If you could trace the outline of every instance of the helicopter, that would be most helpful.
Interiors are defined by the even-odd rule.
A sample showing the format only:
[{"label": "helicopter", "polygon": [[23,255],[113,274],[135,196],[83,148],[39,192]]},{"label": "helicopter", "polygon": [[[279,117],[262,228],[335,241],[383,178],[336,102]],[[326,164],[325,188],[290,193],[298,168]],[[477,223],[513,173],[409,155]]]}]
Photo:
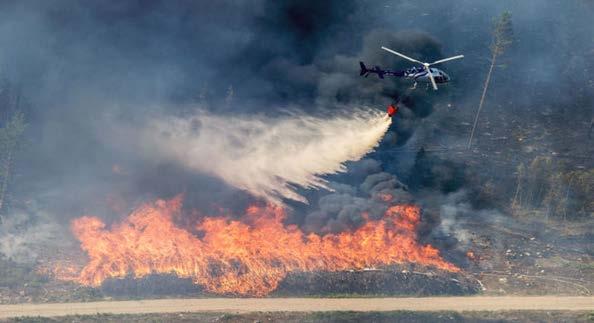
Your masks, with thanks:
[{"label": "helicopter", "polygon": [[417,82],[421,82],[431,84],[434,90],[438,90],[437,83],[441,84],[449,82],[451,80],[450,76],[440,69],[434,68],[430,68],[430,66],[457,59],[461,59],[465,55],[459,55],[435,61],[431,63],[422,62],[383,46],[382,45],[381,49],[406,59],[412,62],[420,64],[420,67],[414,67],[404,70],[382,70],[378,65],[370,69],[366,67],[364,63],[360,61],[360,76],[364,76],[366,77],[370,74],[377,74],[380,79],[384,79],[384,76],[388,76],[403,77],[407,79],[412,79],[414,82],[413,89],[417,87]]}]

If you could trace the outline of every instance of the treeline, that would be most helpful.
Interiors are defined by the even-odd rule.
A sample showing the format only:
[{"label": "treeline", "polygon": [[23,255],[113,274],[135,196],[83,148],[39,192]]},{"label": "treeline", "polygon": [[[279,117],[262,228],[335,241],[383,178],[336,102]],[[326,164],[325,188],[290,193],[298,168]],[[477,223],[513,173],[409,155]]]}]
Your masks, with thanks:
[{"label": "treeline", "polygon": [[521,163],[517,168],[517,180],[513,198],[511,202],[511,207],[515,214],[537,210],[544,212],[545,216],[566,220],[594,217],[594,168],[573,170],[567,169],[564,164],[551,157],[537,157],[528,163]]}]

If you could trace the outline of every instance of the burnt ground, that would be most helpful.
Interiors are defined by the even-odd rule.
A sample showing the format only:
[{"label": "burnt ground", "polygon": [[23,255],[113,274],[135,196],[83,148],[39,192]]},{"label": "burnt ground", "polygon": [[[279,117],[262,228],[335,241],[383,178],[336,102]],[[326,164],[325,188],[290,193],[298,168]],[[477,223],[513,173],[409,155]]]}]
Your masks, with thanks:
[{"label": "burnt ground", "polygon": [[411,296],[456,295],[470,295],[480,292],[480,284],[474,279],[463,274],[436,271],[429,268],[416,268],[402,265],[361,271],[337,272],[321,272],[313,273],[301,272],[289,274],[272,294],[273,297],[304,296],[355,296],[359,295],[366,296],[406,295]]},{"label": "burnt ground", "polygon": [[[545,102],[541,105],[518,105],[513,112],[501,107],[506,104],[512,106],[522,99],[517,95],[510,95],[504,99],[488,98],[479,122],[472,148],[468,150],[466,146],[474,110],[471,105],[463,107],[447,107],[446,103],[436,105],[435,114],[424,125],[428,131],[427,154],[438,160],[446,160],[464,169],[464,185],[469,188],[470,203],[475,210],[496,210],[483,216],[476,213],[456,218],[469,235],[467,250],[471,252],[466,270],[483,283],[486,294],[507,295],[561,294],[590,295],[594,290],[594,205],[592,201],[594,189],[594,138],[590,132],[592,115],[581,115],[577,113],[581,105],[591,105],[587,98],[563,104]],[[579,176],[584,176],[580,183]]]},{"label": "burnt ground", "polygon": [[[584,237],[592,233],[591,227],[576,224],[555,230],[547,229],[545,224],[535,225],[532,221],[523,231],[514,231],[501,227],[494,240],[490,227],[483,235],[477,231],[472,234],[473,256],[460,274],[444,272],[412,265],[405,265],[361,271],[341,272],[291,273],[270,297],[307,296],[313,297],[394,296],[467,295],[477,294],[494,295],[590,295],[594,288],[594,262],[591,252],[592,245],[585,245]],[[6,287],[0,288],[1,303],[90,301],[104,299],[130,299],[211,296],[188,279],[182,279],[169,275],[153,275],[140,279],[127,278],[107,281],[99,288],[84,287],[74,283],[58,281],[36,273],[35,268],[1,261],[3,283]],[[582,252],[589,247],[589,253]]]},{"label": "burnt ground", "polygon": [[[559,223],[521,219],[516,219],[513,230],[504,226],[491,226],[487,228],[475,223],[468,224],[469,229],[475,228],[471,235],[472,246],[467,270],[483,284],[483,293],[491,295],[533,295],[548,294],[591,295],[594,290],[594,250],[591,243],[593,228],[592,222],[582,223]],[[517,223],[522,224],[523,229],[519,229]]]},{"label": "burnt ground", "polygon": [[[298,272],[289,274],[269,297],[282,297],[305,296],[313,297],[400,296],[465,295],[480,293],[480,284],[471,276],[464,274],[442,272],[426,268],[410,266],[393,266],[389,268],[359,271],[337,272]],[[199,286],[192,283],[191,279],[178,278],[173,275],[154,274],[138,279],[132,277],[106,280],[99,288],[84,287],[70,282],[62,282],[41,276],[42,281],[16,287],[1,289],[2,295],[1,302],[5,304],[12,303],[43,302],[67,302],[112,299],[118,300],[151,298],[192,297],[237,297],[242,295],[219,295],[206,292]]]},{"label": "burnt ground", "polygon": [[[444,257],[463,268],[462,274],[453,274],[411,265],[404,265],[361,271],[326,273],[291,273],[270,297],[305,296],[347,297],[358,296],[391,296],[466,295],[472,294],[495,295],[591,295],[594,290],[594,247],[592,243],[594,228],[593,221],[586,219],[570,221],[546,216],[542,211],[532,210],[505,216],[504,221],[487,224],[478,218],[461,220],[461,227],[468,232],[468,243],[462,251],[469,252],[460,259],[460,250],[450,252],[442,248]],[[0,303],[57,302],[71,302],[96,300],[211,296],[188,279],[182,279],[169,275],[153,275],[140,279],[127,278],[107,281],[99,288],[91,288],[68,282],[59,281],[39,273],[35,265],[26,265],[0,259]]]},{"label": "burnt ground", "polygon": [[[544,215],[541,211],[533,211],[504,216],[504,220],[487,223],[479,218],[471,218],[460,221],[461,228],[468,232],[468,243],[462,250],[469,253],[460,258],[461,249],[450,251],[442,248],[443,257],[462,267],[462,274],[449,273],[413,265],[402,265],[359,271],[339,272],[291,273],[270,296],[274,297],[305,296],[313,297],[394,296],[465,295],[481,294],[486,295],[591,295],[594,290],[594,246],[591,242],[593,238],[594,222],[588,219],[570,221]],[[128,299],[215,296],[206,293],[189,279],[181,279],[171,275],[151,275],[141,279],[132,278],[108,280],[100,288],[92,288],[53,279],[40,273],[35,265],[25,265],[0,259],[0,303],[59,302],[70,302],[109,299]]]},{"label": "burnt ground", "polygon": [[[426,161],[419,169],[430,182],[426,188],[420,182],[417,193],[423,205],[423,195],[448,195],[465,188],[473,212],[456,217],[457,225],[467,233],[467,241],[452,248],[446,244],[442,245],[441,237],[428,238],[427,242],[436,245],[446,258],[462,268],[464,274],[456,275],[408,266],[400,266],[363,271],[331,273],[294,273],[288,276],[272,296],[305,295],[315,296],[386,295],[408,295],[413,296],[478,294],[497,295],[592,295],[594,288],[594,215],[585,205],[592,202],[592,195],[578,196],[578,190],[592,192],[592,183],[584,182],[580,188],[575,180],[553,182],[555,175],[564,176],[576,171],[592,172],[594,168],[594,138],[589,137],[591,116],[571,116],[572,107],[543,106],[518,108],[518,117],[506,114],[495,101],[487,101],[472,148],[468,150],[465,146],[474,111],[474,106],[457,107],[453,93],[452,107],[446,99],[434,106],[434,114],[422,121],[418,131],[423,137],[423,146],[415,145],[412,139],[408,145],[384,150],[373,157],[381,157],[384,165],[397,164],[399,159],[415,158],[423,147]],[[39,302],[65,302],[103,299],[150,298],[208,295],[188,280],[166,275],[155,275],[140,279],[110,280],[98,289],[54,280],[38,273],[35,265],[24,265],[1,259],[0,264],[0,303]],[[551,199],[559,198],[554,185],[560,185],[561,199],[570,197],[583,204],[552,204]],[[429,202],[422,206],[429,212],[438,212],[440,207]],[[493,217],[477,215],[479,210],[495,210]],[[433,173],[434,169],[447,171],[450,177],[443,178],[443,174]]]}]

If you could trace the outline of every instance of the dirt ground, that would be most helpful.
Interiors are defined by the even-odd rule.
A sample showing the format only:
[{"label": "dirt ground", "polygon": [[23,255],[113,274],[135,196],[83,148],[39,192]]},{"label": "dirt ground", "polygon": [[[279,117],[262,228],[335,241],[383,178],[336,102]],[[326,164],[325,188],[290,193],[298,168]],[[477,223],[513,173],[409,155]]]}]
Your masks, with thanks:
[{"label": "dirt ground", "polygon": [[201,322],[234,323],[275,322],[290,323],[340,323],[351,322],[396,323],[400,322],[407,323],[440,323],[444,322],[467,323],[543,322],[592,322],[594,318],[594,312],[580,311],[503,311],[491,312],[483,311],[461,312],[446,311],[432,312],[410,311],[367,312],[338,311],[340,312],[264,312],[242,313],[225,313],[209,312],[187,313],[113,314],[77,315],[48,318],[44,317],[21,317],[9,319],[0,319],[0,322],[19,323],[74,323],[121,322],[140,323],[155,322],[188,323]]},{"label": "dirt ground", "polygon": [[320,312],[343,311],[368,312],[403,311],[486,311],[516,310],[561,311],[594,311],[594,297],[575,297],[542,296],[538,297],[438,297],[416,298],[274,298],[256,299],[252,298],[236,299],[207,298],[201,299],[174,299],[72,303],[0,305],[0,319],[25,316],[32,317],[53,317],[71,315],[119,314],[173,313],[186,312],[210,312],[233,313],[268,312]]}]

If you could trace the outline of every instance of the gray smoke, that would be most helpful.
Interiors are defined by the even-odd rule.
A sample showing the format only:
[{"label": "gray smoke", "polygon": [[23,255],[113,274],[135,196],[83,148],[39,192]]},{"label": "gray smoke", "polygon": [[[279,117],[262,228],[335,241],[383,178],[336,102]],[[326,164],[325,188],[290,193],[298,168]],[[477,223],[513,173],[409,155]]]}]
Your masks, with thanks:
[{"label": "gray smoke", "polygon": [[[336,231],[358,225],[361,210],[377,216],[385,205],[377,194],[389,192],[398,201],[423,200],[420,191],[448,195],[468,186],[465,165],[429,158],[416,162],[417,149],[428,144],[447,147],[463,142],[469,129],[461,123],[471,120],[488,64],[491,20],[505,10],[512,11],[516,43],[498,64],[490,92],[503,99],[484,109],[484,119],[499,121],[514,117],[521,126],[548,129],[551,125],[578,124],[592,118],[592,31],[590,20],[594,10],[592,1],[441,1],[277,1],[261,0],[235,1],[107,1],[83,3],[61,0],[49,2],[17,0],[0,2],[0,74],[21,90],[28,126],[25,148],[16,156],[10,208],[5,210],[0,249],[4,255],[19,259],[31,244],[45,244],[54,227],[64,228],[69,219],[87,213],[115,219],[140,200],[185,192],[194,207],[206,210],[216,204],[238,208],[253,198],[237,191],[246,187],[200,167],[200,175],[177,160],[147,159],[144,149],[130,144],[130,138],[117,136],[113,125],[129,125],[128,132],[143,128],[153,120],[187,120],[195,114],[187,106],[201,105],[209,114],[240,120],[256,115],[264,120],[283,118],[277,107],[293,106],[301,119],[323,116],[349,116],[343,107],[371,106],[381,112],[389,102],[398,102],[400,109],[378,151],[365,161],[347,163],[345,174],[321,177],[334,192],[295,189],[293,194],[274,194],[283,197],[305,196],[312,204],[295,208],[294,221],[317,231]],[[455,79],[437,91],[407,91],[410,83],[393,79],[361,78],[358,74],[358,61],[393,69],[408,67],[408,63],[378,49],[382,45],[395,48],[425,62],[462,52],[466,59],[442,67]],[[445,229],[455,232],[456,221],[472,212],[459,208],[444,209]],[[286,176],[273,186],[255,189],[260,197],[295,180],[293,176]],[[117,211],[105,205],[108,196],[119,196],[125,205]],[[243,131],[241,125],[228,124],[225,135]],[[36,200],[39,206],[32,212],[24,205],[27,200]],[[490,165],[478,165],[476,172],[490,172]],[[555,148],[565,148],[566,140],[550,143]],[[255,174],[237,169],[241,177]],[[464,242],[463,234],[455,234]]]}]

